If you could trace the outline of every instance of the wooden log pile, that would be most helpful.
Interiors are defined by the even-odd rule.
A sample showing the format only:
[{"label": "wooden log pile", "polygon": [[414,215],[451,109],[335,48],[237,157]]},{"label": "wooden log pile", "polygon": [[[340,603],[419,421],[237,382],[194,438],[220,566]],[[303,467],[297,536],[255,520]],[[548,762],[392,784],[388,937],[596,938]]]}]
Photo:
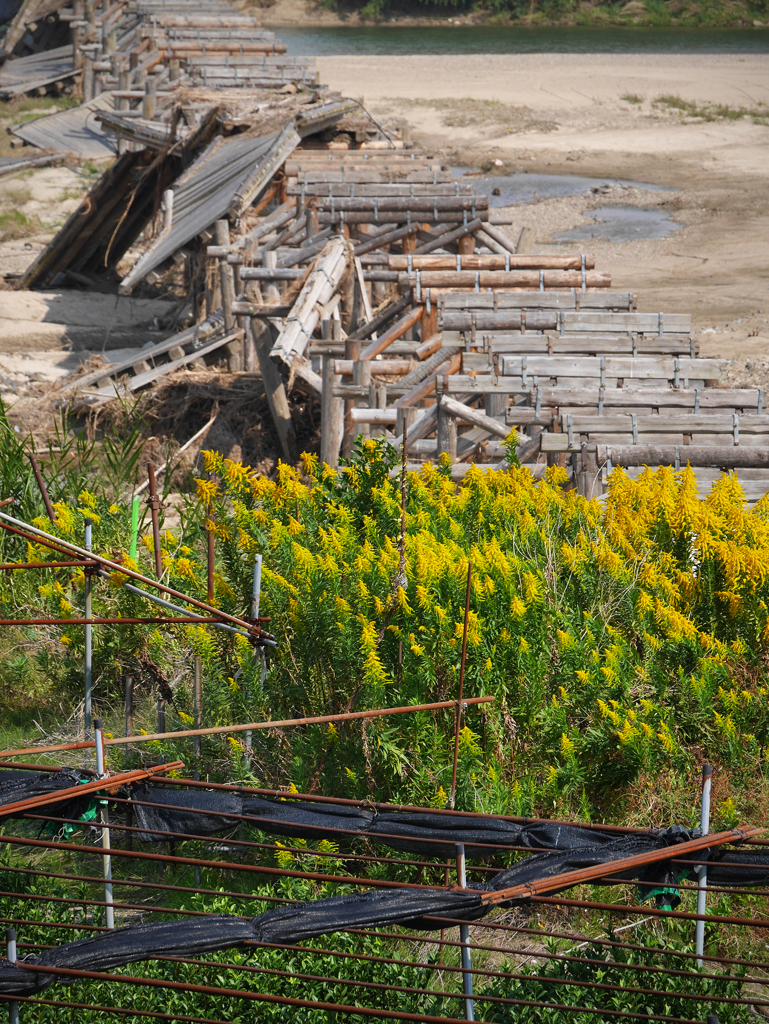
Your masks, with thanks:
[{"label": "wooden log pile", "polygon": [[[692,463],[704,485],[721,466],[737,469],[752,501],[769,479],[769,432],[761,394],[723,388],[724,361],[700,358],[688,314],[638,310],[635,293],[613,289],[611,275],[586,253],[529,253],[527,239],[512,237],[508,219],[495,213],[488,198],[429,153],[405,148],[401,139],[373,124],[358,104],[333,95],[318,84],[312,61],[292,57],[248,15],[219,2],[144,0],[84,5],[75,0],[56,15],[69,26],[74,65],[85,97],[111,89],[115,108],[98,116],[119,141],[121,157],[29,271],[21,284],[49,283],[62,273],[93,274],[114,266],[149,223],[156,225],[122,284],[123,291],[183,264],[198,326],[159,344],[140,360],[78,382],[84,402],[110,401],[121,375],[135,391],[176,370],[227,359],[231,370],[261,375],[284,459],[298,455],[288,401],[294,386],[321,397],[321,456],[331,465],[352,452],[357,437],[383,436],[397,446],[406,435],[410,465],[444,456],[458,480],[470,464],[502,465],[509,430],[518,428],[518,459],[539,476],[548,463],[568,466],[571,484],[590,497],[601,494],[609,467]],[[43,0],[25,0],[26,18]]]},{"label": "wooden log pile", "polygon": [[[612,291],[610,277],[589,254],[561,255],[517,253],[514,239],[490,221],[488,203],[463,189],[427,154],[392,151],[368,154],[297,151],[286,164],[280,215],[266,213],[256,246],[209,247],[209,256],[236,266],[244,294],[235,302],[238,313],[265,321],[274,311],[295,325],[283,336],[300,338],[306,372],[297,376],[322,393],[322,458],[332,463],[351,450],[355,437],[381,435],[401,444],[406,424],[411,467],[442,454],[453,462],[452,474],[459,480],[469,464],[499,465],[505,453],[501,443],[514,425],[519,431],[518,456],[539,476],[548,463],[567,461],[573,485],[592,496],[602,491],[608,465],[640,466],[647,454],[683,466],[689,447],[703,482],[711,480],[726,447],[750,447],[743,461],[733,451],[722,464],[753,475],[745,484],[750,500],[761,490],[756,452],[769,442],[761,393],[723,389],[724,360],[700,359],[688,314],[638,311],[635,293]],[[319,252],[327,253],[333,231],[347,243],[347,266],[335,292],[328,286],[318,303],[313,338],[303,331],[308,283],[318,280]],[[304,290],[289,309],[276,301],[299,281]],[[272,358],[289,365],[280,346],[274,346]]]}]

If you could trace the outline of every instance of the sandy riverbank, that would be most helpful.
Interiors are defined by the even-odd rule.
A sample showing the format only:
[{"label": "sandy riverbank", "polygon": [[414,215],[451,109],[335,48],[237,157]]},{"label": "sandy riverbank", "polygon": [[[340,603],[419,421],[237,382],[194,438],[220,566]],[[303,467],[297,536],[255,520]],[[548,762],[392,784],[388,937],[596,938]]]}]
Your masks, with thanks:
[{"label": "sandy riverbank", "polygon": [[[769,127],[745,116],[732,121],[722,115],[744,109],[753,113],[769,102],[769,63],[764,55],[559,54],[475,55],[319,58],[322,80],[346,94],[363,98],[373,113],[410,127],[413,138],[456,162],[481,164],[500,159],[506,169],[616,177],[670,186],[670,193],[635,193],[627,199],[614,195],[608,201],[644,205],[664,204],[684,227],[671,238],[614,244],[596,239],[588,244],[619,288],[637,290],[641,309],[692,310],[698,329],[716,330],[701,337],[703,349],[737,358],[769,354]],[[546,200],[515,210],[516,226],[534,226],[539,243],[552,243],[554,233],[588,222],[583,214],[607,201],[606,196]],[[654,104],[657,97],[668,95],[696,105],[715,120],[695,119],[675,107]]]}]

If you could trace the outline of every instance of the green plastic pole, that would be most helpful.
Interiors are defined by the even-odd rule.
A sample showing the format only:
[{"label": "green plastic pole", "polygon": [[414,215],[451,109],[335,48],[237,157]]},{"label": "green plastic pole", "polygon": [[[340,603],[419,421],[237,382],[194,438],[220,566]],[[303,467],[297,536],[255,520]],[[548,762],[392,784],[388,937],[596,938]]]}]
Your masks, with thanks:
[{"label": "green plastic pole", "polygon": [[131,538],[129,554],[131,559],[135,561],[137,557],[138,537],[139,514],[140,498],[137,494],[133,496],[131,515]]}]

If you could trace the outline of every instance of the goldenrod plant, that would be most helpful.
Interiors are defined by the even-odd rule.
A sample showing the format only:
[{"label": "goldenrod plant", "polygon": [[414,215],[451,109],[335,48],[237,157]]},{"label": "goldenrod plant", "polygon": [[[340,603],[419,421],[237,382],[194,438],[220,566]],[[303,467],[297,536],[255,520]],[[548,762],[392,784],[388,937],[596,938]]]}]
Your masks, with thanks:
[{"label": "goldenrod plant", "polygon": [[[249,614],[255,553],[263,555],[261,611],[280,644],[264,658],[244,639],[204,625],[122,627],[97,631],[95,658],[98,701],[114,701],[127,666],[175,692],[168,722],[189,726],[191,657],[200,656],[204,671],[205,725],[286,718],[449,700],[457,696],[468,559],[473,561],[465,695],[493,695],[494,703],[467,708],[461,723],[457,807],[493,812],[566,814],[619,820],[642,802],[661,820],[674,812],[662,805],[706,757],[724,770],[722,801],[752,791],[764,776],[769,737],[766,672],[769,541],[769,498],[749,509],[734,475],[725,475],[700,499],[692,470],[648,469],[635,479],[615,468],[603,500],[588,500],[566,487],[566,471],[552,466],[540,480],[510,459],[504,469],[485,472],[473,467],[458,487],[444,459],[407,475],[402,538],[400,454],[380,439],[359,442],[352,458],[337,471],[306,454],[299,469],[281,463],[273,480],[214,452],[203,453],[205,469],[185,503],[180,525],[161,534],[164,577],[175,588],[205,600],[207,536],[215,534],[214,604],[227,611]],[[440,806],[450,788],[454,717],[453,709],[345,724],[255,733],[247,755],[242,736],[203,749],[223,759],[222,770],[276,785]],[[129,507],[84,489],[73,502],[57,501],[54,531],[74,540],[86,516],[94,522],[95,548],[128,561]],[[2,578],[4,602],[65,616],[81,606],[81,573],[41,583],[34,594],[20,572]],[[82,627],[52,628],[39,638],[33,668],[75,689],[81,674]],[[97,586],[97,614],[150,615],[152,607],[123,590],[121,574]],[[153,541],[145,520],[136,566],[153,573]]]}]

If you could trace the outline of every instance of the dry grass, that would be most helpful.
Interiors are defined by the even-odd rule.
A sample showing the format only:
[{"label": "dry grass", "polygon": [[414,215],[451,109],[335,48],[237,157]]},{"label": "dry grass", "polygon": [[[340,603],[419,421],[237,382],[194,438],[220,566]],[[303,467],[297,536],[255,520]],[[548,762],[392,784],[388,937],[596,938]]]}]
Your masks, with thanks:
[{"label": "dry grass", "polygon": [[400,100],[397,103],[412,106],[429,107],[439,112],[442,124],[447,127],[458,128],[472,127],[492,130],[495,135],[509,135],[533,131],[548,132],[556,130],[559,126],[557,122],[536,118],[529,108],[510,105],[494,100],[490,101],[467,98],[451,99],[453,98],[424,100],[420,99]]}]

